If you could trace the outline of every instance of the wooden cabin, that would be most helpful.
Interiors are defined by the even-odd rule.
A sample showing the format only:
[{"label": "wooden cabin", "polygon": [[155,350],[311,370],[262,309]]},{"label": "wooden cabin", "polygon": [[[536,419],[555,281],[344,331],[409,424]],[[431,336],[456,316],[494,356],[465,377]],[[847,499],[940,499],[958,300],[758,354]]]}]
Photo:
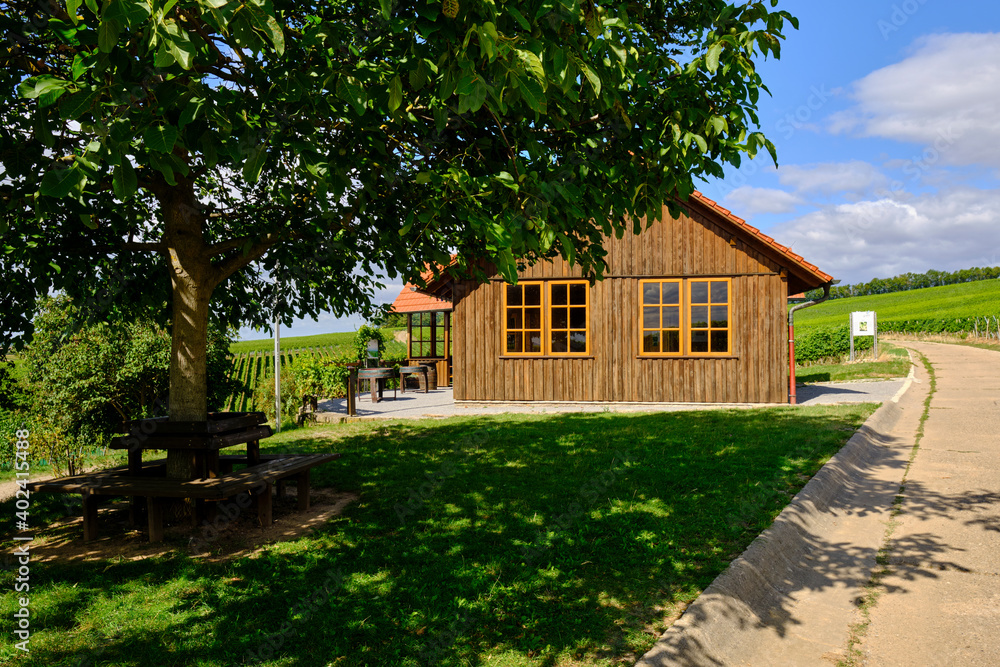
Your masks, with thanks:
[{"label": "wooden cabin", "polygon": [[422,289],[408,282],[392,304],[392,311],[407,314],[407,347],[408,365],[426,365],[435,367],[437,386],[444,387],[450,385],[452,368],[452,313],[453,309],[451,295],[453,283],[449,278],[435,280],[429,271],[423,277],[428,286]]},{"label": "wooden cabin", "polygon": [[738,403],[782,403],[788,400],[789,357],[787,319],[787,297],[831,283],[832,277],[698,192],[686,204],[687,214],[675,220],[667,213],[641,234],[608,239],[605,279],[592,286],[562,259],[537,264],[522,271],[517,285],[508,285],[497,274],[486,284],[460,281],[453,284],[453,330],[447,339],[453,350],[453,383],[455,401],[575,401]]}]

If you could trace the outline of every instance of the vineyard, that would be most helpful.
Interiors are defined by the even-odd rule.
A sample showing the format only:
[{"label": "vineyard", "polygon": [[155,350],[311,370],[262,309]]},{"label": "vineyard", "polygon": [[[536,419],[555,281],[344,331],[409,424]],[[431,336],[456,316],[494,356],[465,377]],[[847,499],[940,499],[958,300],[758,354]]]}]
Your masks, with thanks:
[{"label": "vineyard", "polygon": [[[274,340],[264,339],[262,340],[241,341],[231,344],[230,349],[233,362],[232,373],[235,378],[243,383],[246,389],[243,393],[230,396],[225,405],[225,411],[249,411],[254,409],[253,400],[254,391],[263,377],[273,376],[274,358]],[[352,350],[355,334],[351,332],[298,337],[289,337],[281,340],[281,367],[286,368],[291,364],[293,359],[301,355],[311,355],[321,360],[339,357]],[[391,339],[386,344],[385,353],[386,357],[406,355],[406,344]]]}]

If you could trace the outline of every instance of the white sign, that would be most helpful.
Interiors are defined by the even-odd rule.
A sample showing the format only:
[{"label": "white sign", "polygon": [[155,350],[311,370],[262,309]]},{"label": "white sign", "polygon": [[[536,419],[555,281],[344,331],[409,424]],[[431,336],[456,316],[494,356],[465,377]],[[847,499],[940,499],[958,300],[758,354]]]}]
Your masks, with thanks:
[{"label": "white sign", "polygon": [[851,330],[852,336],[860,337],[863,336],[874,336],[876,332],[875,326],[876,320],[876,315],[874,311],[857,311],[851,313]]},{"label": "white sign", "polygon": [[369,358],[373,359],[377,359],[379,356],[379,342],[375,339],[371,339],[367,346],[367,353]]}]

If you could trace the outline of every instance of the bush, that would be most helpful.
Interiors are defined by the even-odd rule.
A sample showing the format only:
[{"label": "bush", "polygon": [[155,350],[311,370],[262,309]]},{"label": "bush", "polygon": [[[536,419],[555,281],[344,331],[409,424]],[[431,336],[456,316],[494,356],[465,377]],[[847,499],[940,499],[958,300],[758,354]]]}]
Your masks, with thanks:
[{"label": "bush", "polygon": [[[822,359],[839,358],[849,354],[850,350],[850,331],[849,324],[835,327],[827,327],[814,329],[803,335],[796,336],[795,353],[797,363],[812,362]],[[854,342],[856,351],[870,350],[873,346],[873,337],[856,337]]]}]

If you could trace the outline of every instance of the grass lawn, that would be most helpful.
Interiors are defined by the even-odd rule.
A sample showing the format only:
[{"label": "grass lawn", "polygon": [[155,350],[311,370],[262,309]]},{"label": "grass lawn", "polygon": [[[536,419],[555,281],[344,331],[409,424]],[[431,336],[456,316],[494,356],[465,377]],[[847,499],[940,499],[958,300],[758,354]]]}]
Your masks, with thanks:
[{"label": "grass lawn", "polygon": [[909,372],[911,366],[906,350],[879,340],[880,359],[876,361],[869,359],[855,362],[827,363],[796,366],[796,384],[806,384],[820,382],[837,382],[866,379],[888,379],[905,377]]},{"label": "grass lawn", "polygon": [[[516,415],[399,422],[366,422],[286,431],[265,441],[269,451],[340,451],[345,457],[314,471],[314,486],[357,492],[361,499],[312,535],[266,547],[246,557],[208,558],[190,556],[185,541],[175,537],[175,552],[142,560],[110,559],[57,563],[34,562],[31,567],[31,653],[25,656],[13,648],[14,574],[11,567],[2,572],[0,662],[29,665],[225,666],[258,662],[269,666],[414,665],[550,666],[631,664],[653,644],[669,618],[697,596],[774,518],[810,476],[840,448],[876,406],[862,405],[647,414]],[[32,524],[39,526],[66,511],[60,499],[44,494],[32,498]],[[3,516],[13,517],[13,503],[2,503]]]}]

